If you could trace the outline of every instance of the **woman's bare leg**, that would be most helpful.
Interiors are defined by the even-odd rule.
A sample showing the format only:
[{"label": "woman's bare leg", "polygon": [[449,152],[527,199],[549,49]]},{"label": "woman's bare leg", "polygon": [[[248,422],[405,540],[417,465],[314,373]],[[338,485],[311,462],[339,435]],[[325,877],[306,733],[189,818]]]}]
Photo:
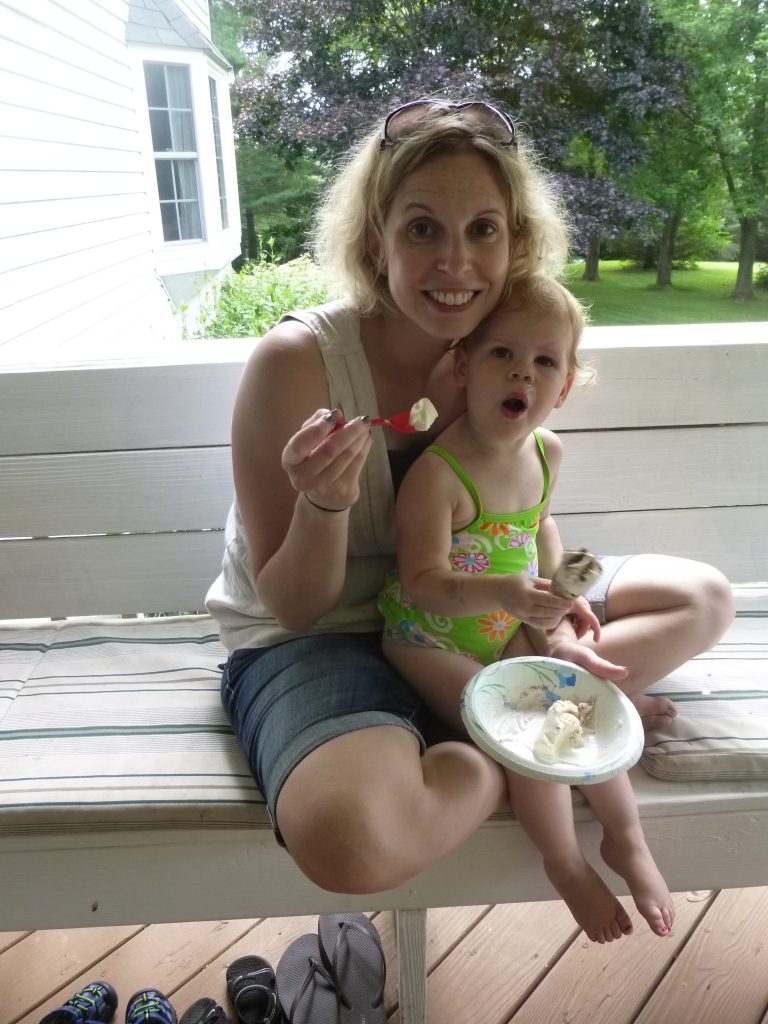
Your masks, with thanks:
[{"label": "woman's bare leg", "polygon": [[381,891],[400,885],[457,848],[489,815],[506,804],[506,784],[501,767],[468,742],[438,743],[421,756],[418,741],[407,729],[391,725],[361,729],[332,739],[306,756],[289,775],[277,799],[276,818],[288,849],[303,872],[320,887],[336,892],[365,893]]},{"label": "woman's bare leg", "polygon": [[613,941],[632,931],[631,920],[620,902],[584,857],[579,845],[574,825],[571,795],[568,785],[527,778],[508,771],[509,792],[514,813],[542,855],[545,870],[552,884],[568,906],[576,921],[591,940],[601,943]]},{"label": "woman's bare leg", "polygon": [[639,693],[647,686],[661,679],[694,656],[713,647],[731,623],[735,611],[729,582],[719,571],[706,564],[670,556],[639,555],[631,558],[620,567],[608,591],[605,609],[607,622],[597,643],[589,638],[582,639],[605,659],[629,668],[628,676],[616,684],[633,698],[647,728],[661,727],[675,712],[674,705],[666,698],[649,696]]},{"label": "woman's bare leg", "polygon": [[638,911],[647,920],[651,930],[661,937],[667,935],[671,929],[675,915],[672,897],[647,845],[629,778],[625,773],[606,782],[582,787],[581,791],[604,830],[601,853],[606,864],[626,881]]}]

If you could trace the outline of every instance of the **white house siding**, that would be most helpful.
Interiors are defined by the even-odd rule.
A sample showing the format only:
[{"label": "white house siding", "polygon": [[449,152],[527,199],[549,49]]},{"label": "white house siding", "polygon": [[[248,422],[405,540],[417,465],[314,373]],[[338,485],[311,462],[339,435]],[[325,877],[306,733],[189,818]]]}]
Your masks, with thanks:
[{"label": "white house siding", "polygon": [[150,215],[157,194],[148,188],[146,159],[140,152],[135,75],[124,40],[129,0],[0,0],[0,358],[44,344],[48,351],[77,339],[79,345],[96,344],[103,350],[122,336],[144,341],[178,335],[178,325],[156,270],[152,247]]},{"label": "white house siding", "polygon": [[176,0],[177,7],[190,18],[201,31],[209,38],[211,37],[210,28],[210,21],[208,0]]}]

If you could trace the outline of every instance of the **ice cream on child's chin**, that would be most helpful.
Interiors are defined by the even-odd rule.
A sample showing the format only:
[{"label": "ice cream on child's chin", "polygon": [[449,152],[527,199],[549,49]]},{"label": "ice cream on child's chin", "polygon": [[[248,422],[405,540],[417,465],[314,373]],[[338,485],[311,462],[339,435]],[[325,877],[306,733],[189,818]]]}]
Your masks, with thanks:
[{"label": "ice cream on child's chin", "polygon": [[429,398],[424,397],[416,402],[412,407],[409,414],[409,423],[416,431],[425,431],[429,429],[438,417],[437,410]]}]

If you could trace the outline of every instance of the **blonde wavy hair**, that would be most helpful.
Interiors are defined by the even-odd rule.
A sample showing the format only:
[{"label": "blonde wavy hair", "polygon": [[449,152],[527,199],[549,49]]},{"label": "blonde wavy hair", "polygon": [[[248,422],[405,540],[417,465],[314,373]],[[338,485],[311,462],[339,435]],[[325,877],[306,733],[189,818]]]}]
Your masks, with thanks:
[{"label": "blonde wavy hair", "polygon": [[516,130],[516,146],[504,146],[479,124],[438,101],[425,106],[417,122],[393,144],[380,147],[381,127],[367,134],[348,153],[329,182],[316,214],[312,237],[315,259],[341,285],[363,315],[394,308],[380,261],[373,260],[370,252],[383,252],[384,227],[391,204],[406,176],[430,159],[443,154],[477,152],[491,166],[507,202],[510,231],[510,256],[508,288],[521,278],[536,272],[556,276],[562,271],[567,256],[569,235],[566,215],[548,174],[543,170],[529,140]]}]

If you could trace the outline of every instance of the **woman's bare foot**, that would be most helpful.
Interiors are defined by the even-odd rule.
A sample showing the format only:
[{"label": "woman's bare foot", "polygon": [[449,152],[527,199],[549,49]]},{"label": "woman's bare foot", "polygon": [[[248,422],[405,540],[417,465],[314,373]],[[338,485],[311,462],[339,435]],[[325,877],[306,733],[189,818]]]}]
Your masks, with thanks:
[{"label": "woman's bare foot", "polygon": [[673,701],[666,697],[658,697],[642,693],[637,693],[629,697],[640,715],[645,731],[663,727],[673,718],[677,715],[677,709]]},{"label": "woman's bare foot", "polygon": [[675,912],[672,897],[644,839],[621,842],[605,835],[601,844],[601,854],[606,864],[626,881],[638,911],[647,921],[652,931],[659,936],[668,936],[674,922]]},{"label": "woman's bare foot", "polygon": [[610,942],[632,932],[633,928],[630,917],[621,904],[586,860],[582,859],[580,863],[554,864],[544,861],[545,870],[550,880],[571,911],[577,923],[591,940],[600,943]]}]

